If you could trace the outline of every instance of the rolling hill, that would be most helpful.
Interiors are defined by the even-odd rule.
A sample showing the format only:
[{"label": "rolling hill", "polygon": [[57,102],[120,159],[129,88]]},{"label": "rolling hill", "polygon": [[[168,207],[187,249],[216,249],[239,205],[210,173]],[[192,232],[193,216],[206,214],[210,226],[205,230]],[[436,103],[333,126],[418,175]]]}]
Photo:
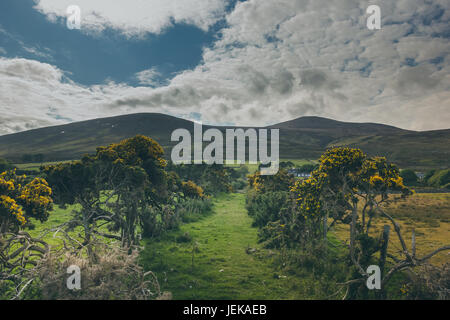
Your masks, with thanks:
[{"label": "rolling hill", "polygon": [[[437,168],[448,168],[450,164],[450,129],[420,132],[405,130],[387,125],[371,123],[356,123],[344,122],[318,117],[303,117],[267,127],[280,129],[280,155],[282,159],[317,159],[326,148],[332,146],[350,146],[359,147],[371,155],[382,155],[403,167],[409,167],[418,169]],[[183,128],[193,131],[193,122],[164,114],[150,113],[142,113],[97,119],[31,130],[8,135],[0,136],[0,156],[16,162],[20,160],[24,154],[43,154],[46,161],[54,161],[74,159],[80,158],[81,154],[94,152],[97,146],[110,144],[138,134],[142,134],[151,137],[160,143],[169,155],[174,143],[169,140],[174,129]],[[222,130],[234,127],[216,127]],[[204,130],[211,128],[204,125]]]}]

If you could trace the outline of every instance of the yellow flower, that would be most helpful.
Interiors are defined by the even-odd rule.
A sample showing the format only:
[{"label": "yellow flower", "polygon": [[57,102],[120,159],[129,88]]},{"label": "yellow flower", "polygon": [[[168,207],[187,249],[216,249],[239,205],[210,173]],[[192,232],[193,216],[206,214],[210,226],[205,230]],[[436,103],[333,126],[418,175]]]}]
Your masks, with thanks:
[{"label": "yellow flower", "polygon": [[376,174],[377,175],[371,176],[369,181],[371,185],[374,185],[378,183],[382,183],[384,182],[383,178]]}]

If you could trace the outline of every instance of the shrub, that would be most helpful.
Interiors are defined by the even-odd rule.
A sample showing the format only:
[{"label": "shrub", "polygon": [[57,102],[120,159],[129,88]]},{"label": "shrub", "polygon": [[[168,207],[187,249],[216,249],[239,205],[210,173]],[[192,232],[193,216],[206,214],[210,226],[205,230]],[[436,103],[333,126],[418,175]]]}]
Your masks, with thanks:
[{"label": "shrub", "polygon": [[0,158],[0,173],[6,171],[12,170],[14,169],[14,165],[7,161],[7,160]]},{"label": "shrub", "polygon": [[436,170],[434,169],[427,171],[424,178],[424,179],[427,183],[428,181],[436,172]]},{"label": "shrub", "polygon": [[212,211],[212,203],[210,199],[206,198],[201,199],[197,198],[176,198],[173,205],[164,205],[159,208],[155,207],[149,207],[142,213],[141,224],[142,236],[145,238],[158,237],[162,235],[167,231],[177,229],[182,222],[186,223],[196,221]]},{"label": "shrub", "polygon": [[440,170],[435,172],[428,180],[428,184],[431,186],[437,187],[441,187],[446,185],[450,183],[450,169],[445,169],[447,170]]},{"label": "shrub", "polygon": [[252,175],[247,175],[248,179],[249,187],[261,193],[280,191],[289,191],[290,187],[295,181],[294,177],[288,173],[288,171],[284,169],[280,169],[277,174],[273,175],[261,175],[259,171]]},{"label": "shrub", "polygon": [[285,191],[263,193],[259,193],[254,191],[250,191],[247,196],[246,202],[246,206],[248,211],[249,216],[253,217],[253,226],[259,227],[263,227],[269,223],[276,221],[280,219],[280,212],[281,208],[285,205],[289,196],[289,193]]},{"label": "shrub", "polygon": [[232,182],[232,189],[236,191],[241,190],[245,188],[247,184],[245,180],[243,179],[238,179]]},{"label": "shrub", "polygon": [[444,186],[450,183],[450,169],[445,169],[447,170],[437,170],[433,171],[433,176],[429,177],[427,181],[428,185],[439,188]]},{"label": "shrub", "polygon": [[175,229],[179,226],[180,222],[180,218],[175,212],[173,207],[168,205],[164,205],[159,208],[155,207],[150,207],[143,211],[141,218],[141,224],[142,236],[146,238],[157,237],[162,235],[165,231]]},{"label": "shrub", "polygon": [[402,294],[406,296],[406,298],[415,300],[420,299],[422,300],[427,299],[450,300],[450,263],[446,263],[441,267],[430,265],[424,266],[411,281],[405,284],[401,289]]},{"label": "shrub", "polygon": [[186,182],[182,182],[182,190],[183,194],[187,197],[194,198],[200,198],[200,199],[204,197],[204,192],[202,187],[196,185],[193,181],[190,180]]},{"label": "shrub", "polygon": [[[133,300],[143,300],[160,299],[162,296],[156,276],[151,272],[145,272],[142,267],[138,265],[139,250],[128,251],[117,246],[109,247],[97,245],[95,259],[89,259],[80,254],[76,255],[68,253],[62,256],[54,253],[40,263],[35,274],[38,297],[45,300],[104,300],[108,299]],[[81,273],[81,290],[69,290],[66,285],[67,277],[68,279],[67,268],[72,265],[79,266]]]},{"label": "shrub", "polygon": [[199,186],[201,186],[206,194],[214,194],[222,192],[231,192],[232,190],[231,183],[233,175],[237,175],[236,171],[232,168],[228,168],[223,165],[216,164],[210,165],[204,163],[195,165],[183,165],[185,164],[176,165],[171,162],[170,161],[167,167],[167,171],[172,171],[176,173],[180,179],[185,181],[190,180]]},{"label": "shrub", "polygon": [[193,222],[197,220],[206,215],[212,211],[212,203],[210,199],[198,199],[194,198],[192,199],[186,199],[178,204],[176,209],[176,213],[180,220],[184,222],[184,223]]},{"label": "shrub", "polygon": [[176,237],[176,242],[179,243],[187,243],[192,241],[192,239],[191,235],[187,232],[185,232],[185,233]]},{"label": "shrub", "polygon": [[403,169],[405,170],[401,170],[400,175],[403,179],[404,184],[408,186],[413,186],[417,184],[418,180],[418,178],[414,171],[410,169]]}]

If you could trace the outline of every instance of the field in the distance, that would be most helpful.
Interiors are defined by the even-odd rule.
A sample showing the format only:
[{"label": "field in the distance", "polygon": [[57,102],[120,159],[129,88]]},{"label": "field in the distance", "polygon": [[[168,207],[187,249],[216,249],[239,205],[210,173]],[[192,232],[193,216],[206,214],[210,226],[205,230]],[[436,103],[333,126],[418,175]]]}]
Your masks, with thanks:
[{"label": "field in the distance", "polygon": [[[426,193],[422,194],[415,194],[408,198],[404,199],[400,199],[396,202],[389,205],[386,210],[400,225],[403,237],[409,250],[411,249],[412,230],[415,230],[416,238],[416,246],[417,256],[421,257],[444,245],[448,245],[450,241],[450,193]],[[384,225],[390,225],[390,241],[388,252],[398,257],[401,251],[401,246],[396,234],[390,222],[386,219],[381,217],[374,220],[375,224],[373,225],[371,235],[379,235],[382,231]],[[348,226],[343,224],[336,226],[335,233],[342,241],[348,241]],[[431,263],[440,264],[450,261],[450,256],[448,252],[441,252],[432,258]]]},{"label": "field in the distance", "polygon": [[14,166],[21,170],[31,171],[35,171],[37,172],[39,171],[41,166],[50,165],[54,165],[60,163],[65,162],[67,161],[55,161],[51,162],[33,163],[22,163],[14,164]]}]

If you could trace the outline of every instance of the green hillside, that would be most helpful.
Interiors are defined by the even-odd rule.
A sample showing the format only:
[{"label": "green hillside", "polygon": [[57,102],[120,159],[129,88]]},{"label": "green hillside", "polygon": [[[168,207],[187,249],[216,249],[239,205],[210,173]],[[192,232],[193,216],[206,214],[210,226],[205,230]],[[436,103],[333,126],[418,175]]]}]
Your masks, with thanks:
[{"label": "green hillside", "polygon": [[[274,125],[267,128],[280,128],[280,156],[284,159],[316,159],[329,146],[353,146],[361,148],[370,155],[382,155],[404,167],[409,167],[418,169],[437,168],[446,168],[450,166],[449,146],[450,142],[450,129],[442,130],[419,132],[405,130],[381,124],[367,123],[353,123],[343,122],[317,117],[303,117]],[[178,128],[185,128],[193,132],[193,122],[167,115],[152,113],[143,113],[104,118],[32,130],[8,135],[0,136],[0,156],[19,163],[24,155],[43,154],[45,161],[59,161],[79,158],[82,154],[95,151],[97,146],[110,144],[138,134],[149,136],[158,141],[165,148],[167,155],[175,144],[170,141],[171,133]],[[234,127],[218,127],[223,131],[227,128]],[[204,130],[210,128],[204,125]]]}]

